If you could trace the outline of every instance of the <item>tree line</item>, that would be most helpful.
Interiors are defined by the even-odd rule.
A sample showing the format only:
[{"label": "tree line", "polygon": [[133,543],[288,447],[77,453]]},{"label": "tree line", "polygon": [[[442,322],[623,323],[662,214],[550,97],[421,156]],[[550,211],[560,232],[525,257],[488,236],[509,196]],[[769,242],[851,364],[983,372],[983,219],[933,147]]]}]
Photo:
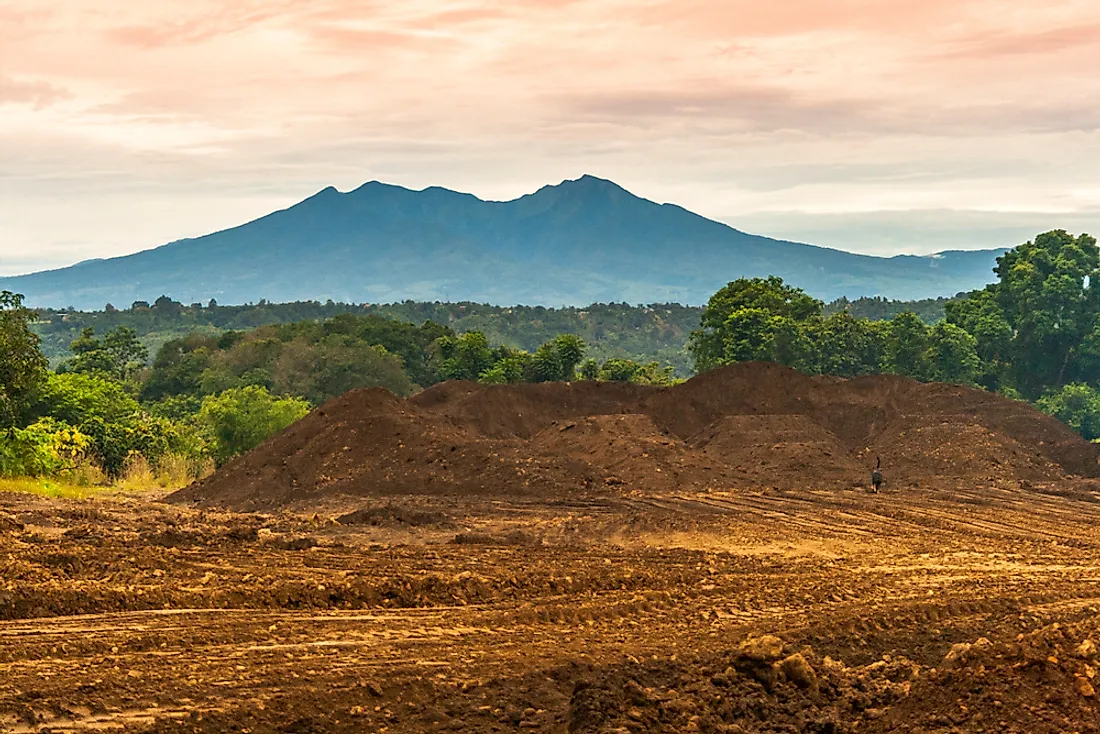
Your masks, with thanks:
[{"label": "tree line", "polygon": [[1100,255],[1095,238],[1056,230],[1042,234],[997,258],[996,280],[985,288],[944,302],[944,319],[930,326],[909,310],[884,321],[873,321],[842,310],[826,316],[822,303],[774,278],[734,281],[715,294],[702,313],[700,328],[692,333],[689,346],[697,372],[744,360],[774,361],[807,372],[847,377],[887,373],[974,386],[1029,401],[1066,422],[1089,439],[1100,438]]},{"label": "tree line", "polygon": [[[698,327],[703,307],[666,303],[635,305],[624,303],[592,304],[584,307],[500,306],[468,302],[451,303],[406,301],[392,304],[353,304],[317,301],[223,306],[214,301],[186,305],[163,296],[151,302],[140,301],[121,309],[108,304],[103,310],[92,312],[46,309],[37,310],[32,328],[40,338],[40,347],[54,366],[69,356],[69,346],[89,327],[101,335],[125,326],[133,330],[151,355],[167,342],[196,333],[211,337],[227,331],[245,331],[265,326],[331,319],[339,315],[379,316],[398,321],[419,324],[429,321],[446,326],[458,333],[477,331],[485,335],[492,343],[530,352],[559,335],[572,334],[586,342],[589,356],[601,362],[614,358],[672,366],[677,377],[689,377],[693,370],[693,361],[687,345],[691,331]],[[852,300],[840,299],[824,306],[826,316],[843,310],[858,318],[885,319],[910,310],[930,325],[942,319],[948,298],[908,302],[872,297]]]}]

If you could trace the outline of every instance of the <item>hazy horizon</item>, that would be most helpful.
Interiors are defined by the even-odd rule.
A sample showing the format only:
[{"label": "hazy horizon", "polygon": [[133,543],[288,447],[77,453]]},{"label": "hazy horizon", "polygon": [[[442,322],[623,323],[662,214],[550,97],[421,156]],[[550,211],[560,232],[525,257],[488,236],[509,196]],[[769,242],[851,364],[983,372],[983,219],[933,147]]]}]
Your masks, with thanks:
[{"label": "hazy horizon", "polygon": [[1050,227],[1096,232],[1100,221],[1100,188],[1095,183],[1100,108],[1091,99],[1100,89],[1100,6],[1080,0],[1037,5],[1021,0],[922,3],[918,8],[854,0],[826,3],[798,0],[772,7],[746,1],[527,0],[505,7],[482,1],[413,0],[399,5],[342,0],[258,2],[77,0],[46,9],[38,0],[0,0],[0,274],[11,275],[129,253],[243,224],[333,185],[345,191],[373,178],[416,189],[439,185],[490,199],[509,199],[587,172],[613,180],[641,197],[678,205],[751,233],[875,255],[1013,246]]}]

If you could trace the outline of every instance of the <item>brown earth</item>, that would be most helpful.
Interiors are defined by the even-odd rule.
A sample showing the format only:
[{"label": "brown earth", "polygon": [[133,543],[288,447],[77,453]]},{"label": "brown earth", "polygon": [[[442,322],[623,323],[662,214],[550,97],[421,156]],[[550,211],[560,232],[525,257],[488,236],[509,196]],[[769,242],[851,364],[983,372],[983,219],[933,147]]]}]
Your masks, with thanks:
[{"label": "brown earth", "polygon": [[[336,400],[211,480],[162,503],[149,494],[69,501],[0,494],[0,732],[392,732],[670,732],[1100,732],[1100,493],[1094,448],[1025,406],[973,391],[883,378],[850,381],[801,377],[777,368],[746,366],[667,390],[591,385],[494,388],[447,384],[406,401],[368,390]],[[860,485],[876,452],[887,462],[887,491],[870,495]],[[226,511],[218,504],[268,508],[263,512]]]},{"label": "brown earth", "polygon": [[341,516],[261,515],[190,509],[138,498],[65,501],[0,494],[0,621],[0,731],[9,732],[688,732],[1087,732],[1100,730],[1096,675],[1100,625],[1100,503],[1017,489],[917,490],[872,495],[861,491],[684,491],[576,502],[410,495]]},{"label": "brown earth", "polygon": [[349,498],[427,493],[432,495],[534,497],[559,500],[678,489],[782,488],[850,488],[865,485],[876,456],[882,456],[888,483],[899,488],[924,483],[955,487],[1065,483],[1064,476],[1100,476],[1100,447],[1086,442],[1061,423],[1020,402],[976,390],[885,376],[849,380],[806,376],[775,365],[743,364],[712,372],[670,389],[595,382],[502,386],[447,383],[403,401],[381,390],[354,391],[321,407],[304,420],[206,480],[175,495],[171,500],[241,510],[326,507]]}]

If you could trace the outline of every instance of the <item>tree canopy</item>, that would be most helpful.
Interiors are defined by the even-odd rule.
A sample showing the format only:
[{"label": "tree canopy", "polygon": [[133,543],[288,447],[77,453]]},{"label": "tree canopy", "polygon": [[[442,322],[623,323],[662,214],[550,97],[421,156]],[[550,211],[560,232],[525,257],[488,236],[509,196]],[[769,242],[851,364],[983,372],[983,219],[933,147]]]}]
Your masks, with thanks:
[{"label": "tree canopy", "polygon": [[38,347],[38,338],[29,328],[35,313],[24,307],[22,296],[4,290],[0,294],[0,427],[11,427],[21,420],[32,400],[35,390],[46,375],[47,362]]}]

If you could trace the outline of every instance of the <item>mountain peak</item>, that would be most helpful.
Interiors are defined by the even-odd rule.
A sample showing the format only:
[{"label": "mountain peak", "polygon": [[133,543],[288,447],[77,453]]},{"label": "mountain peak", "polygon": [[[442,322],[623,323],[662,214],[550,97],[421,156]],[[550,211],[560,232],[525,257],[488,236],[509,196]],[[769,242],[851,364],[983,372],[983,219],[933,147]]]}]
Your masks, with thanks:
[{"label": "mountain peak", "polygon": [[621,186],[611,180],[605,179],[589,174],[584,174],[580,178],[574,179],[568,179],[554,187],[548,188],[555,188],[588,192],[597,192],[601,191],[630,194],[629,192]]},{"label": "mountain peak", "polygon": [[54,271],[0,279],[0,288],[24,293],[32,306],[98,307],[103,303],[145,300],[163,293],[186,303],[216,298],[222,303],[329,299],[353,302],[464,300],[503,304],[523,303],[548,305],[655,301],[702,303],[733,278],[776,275],[824,300],[875,294],[898,298],[921,298],[977,288],[989,282],[996,252],[944,254],[942,258],[875,258],[749,235],[670,204],[659,204],[633,194],[612,181],[586,173],[511,201],[492,201],[434,186],[419,191],[373,180],[345,194],[329,186],[300,203],[235,228],[122,257]]},{"label": "mountain peak", "polygon": [[584,208],[591,207],[603,208],[613,204],[649,202],[636,196],[612,181],[586,174],[579,178],[565,180],[558,184],[545,186],[533,193],[522,197],[517,201],[540,207],[565,205]]}]

